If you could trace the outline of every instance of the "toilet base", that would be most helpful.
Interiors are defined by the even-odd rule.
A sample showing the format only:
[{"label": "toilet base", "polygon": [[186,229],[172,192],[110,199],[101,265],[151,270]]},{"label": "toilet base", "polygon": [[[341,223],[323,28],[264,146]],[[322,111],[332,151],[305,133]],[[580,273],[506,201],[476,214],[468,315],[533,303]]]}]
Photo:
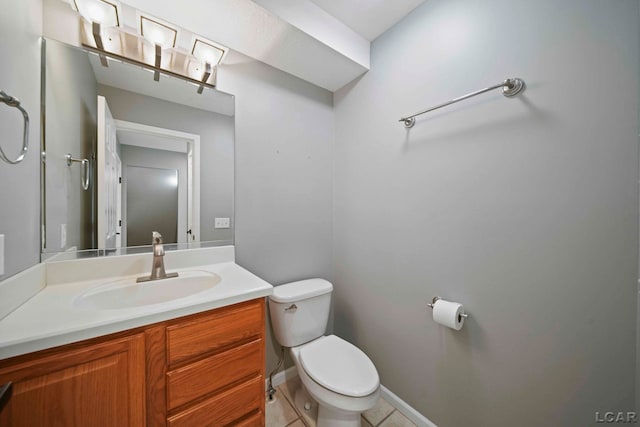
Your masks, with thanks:
[{"label": "toilet base", "polygon": [[317,427],[361,427],[361,414],[358,412],[347,412],[320,405],[318,411]]},{"label": "toilet base", "polygon": [[299,388],[296,390],[294,398],[294,405],[297,411],[301,414],[307,426],[316,427],[317,420],[318,414],[318,404],[308,393],[304,388],[305,387],[301,384]]},{"label": "toilet base", "polygon": [[309,394],[302,383],[295,393],[294,400],[294,404],[297,410],[302,416],[306,424],[312,427],[361,427],[361,414],[357,413],[341,411],[319,405]]}]

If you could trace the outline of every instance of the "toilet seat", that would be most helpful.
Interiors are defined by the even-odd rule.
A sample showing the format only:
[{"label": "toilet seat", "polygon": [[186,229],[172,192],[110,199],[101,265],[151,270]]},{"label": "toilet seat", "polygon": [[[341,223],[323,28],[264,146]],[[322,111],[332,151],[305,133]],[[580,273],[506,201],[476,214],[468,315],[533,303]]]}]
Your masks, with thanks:
[{"label": "toilet seat", "polygon": [[353,397],[362,397],[374,393],[379,387],[379,377],[374,365],[364,352],[350,343],[334,335],[328,335],[320,338],[303,346],[300,350],[300,362],[307,375],[321,386],[338,394]]}]

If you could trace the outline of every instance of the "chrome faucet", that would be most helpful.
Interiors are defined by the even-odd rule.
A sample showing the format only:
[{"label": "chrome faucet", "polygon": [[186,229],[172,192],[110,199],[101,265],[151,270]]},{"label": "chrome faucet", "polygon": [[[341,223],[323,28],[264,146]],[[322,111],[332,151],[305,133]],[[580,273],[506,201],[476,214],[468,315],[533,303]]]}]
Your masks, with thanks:
[{"label": "chrome faucet", "polygon": [[171,273],[166,273],[164,265],[164,258],[165,252],[163,246],[163,240],[161,234],[156,231],[152,231],[153,259],[151,272],[150,276],[144,276],[136,279],[137,283],[162,279],[176,277],[179,275],[175,272]]}]

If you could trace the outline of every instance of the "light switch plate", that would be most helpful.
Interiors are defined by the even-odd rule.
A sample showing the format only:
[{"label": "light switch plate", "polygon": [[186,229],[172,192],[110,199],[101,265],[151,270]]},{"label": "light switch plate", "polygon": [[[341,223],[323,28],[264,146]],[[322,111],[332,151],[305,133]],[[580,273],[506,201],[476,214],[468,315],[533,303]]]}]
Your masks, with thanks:
[{"label": "light switch plate", "polygon": [[0,234],[0,275],[4,275],[4,256],[5,252],[4,247],[4,237],[6,237],[2,234]]},{"label": "light switch plate", "polygon": [[230,228],[230,218],[219,218],[215,217],[214,227],[217,229],[226,229]]}]

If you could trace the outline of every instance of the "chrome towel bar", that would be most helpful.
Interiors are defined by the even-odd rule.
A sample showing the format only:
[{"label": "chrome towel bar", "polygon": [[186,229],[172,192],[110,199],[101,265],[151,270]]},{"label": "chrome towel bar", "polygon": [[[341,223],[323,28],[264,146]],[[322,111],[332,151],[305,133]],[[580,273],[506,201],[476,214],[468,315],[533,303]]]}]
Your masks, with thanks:
[{"label": "chrome towel bar", "polygon": [[29,130],[29,116],[25,109],[20,105],[20,101],[16,98],[7,94],[4,91],[0,90],[0,102],[7,104],[8,106],[17,108],[22,113],[24,121],[23,136],[23,144],[22,149],[18,157],[13,160],[8,158],[1,146],[0,147],[0,159],[9,164],[18,164],[23,160],[28,150]]},{"label": "chrome towel bar", "polygon": [[405,128],[410,128],[414,126],[415,122],[415,117],[435,110],[461,101],[475,96],[495,89],[502,88],[504,97],[512,97],[520,93],[525,88],[525,84],[523,80],[519,78],[508,78],[501,83],[461,96],[452,100],[427,109],[405,117],[400,118],[398,122],[403,122]]}]

